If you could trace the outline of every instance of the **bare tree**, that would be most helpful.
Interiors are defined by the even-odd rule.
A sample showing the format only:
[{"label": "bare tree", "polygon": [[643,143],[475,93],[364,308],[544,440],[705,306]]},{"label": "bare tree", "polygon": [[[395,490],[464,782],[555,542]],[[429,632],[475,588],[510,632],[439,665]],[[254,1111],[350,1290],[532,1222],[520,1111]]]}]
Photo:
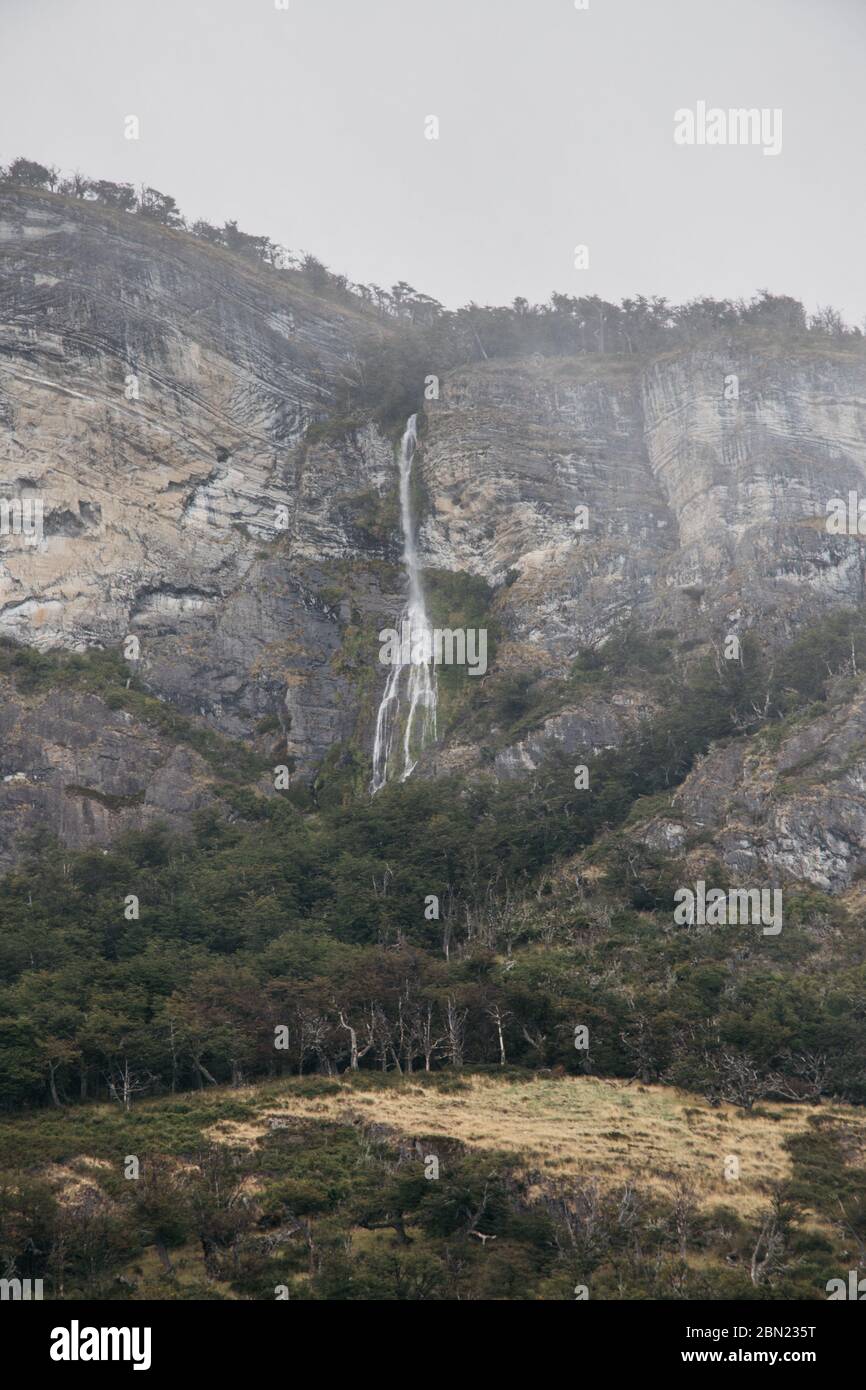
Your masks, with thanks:
[{"label": "bare tree", "polygon": [[406,1071],[411,1074],[414,1068],[415,1059],[419,1052],[423,1052],[423,1012],[421,1006],[412,997],[411,985],[408,979],[404,983],[403,994],[398,1003],[398,1021],[397,1025],[398,1053],[402,1056]]},{"label": "bare tree", "polygon": [[486,1237],[482,1238],[476,1228],[486,1213],[490,1199],[490,1183],[495,1175],[491,1174],[485,1182],[482,1192],[480,1202],[476,1208],[469,1215],[464,1231],[465,1236],[478,1235],[482,1240],[482,1244],[486,1243]]},{"label": "bare tree", "polygon": [[315,1057],[318,1068],[330,1076],[333,1071],[330,1050],[330,1041],[331,1025],[327,1017],[302,1009],[298,1014],[299,1030],[299,1074],[303,1073],[306,1057],[311,1053]]},{"label": "bare tree", "polygon": [[651,1025],[646,1015],[636,1013],[633,1028],[628,1032],[620,1032],[620,1038],[624,1046],[631,1056],[635,1067],[635,1078],[645,1085],[658,1079],[659,1073],[656,1045]]},{"label": "bare tree", "polygon": [[858,1253],[858,1267],[866,1267],[866,1193],[859,1191],[838,1200],[842,1219],[838,1223],[845,1234],[855,1242]]},{"label": "bare tree", "polygon": [[830,1071],[830,1067],[826,1054],[808,1050],[791,1056],[788,1062],[789,1073],[774,1072],[767,1078],[773,1092],[787,1099],[802,1101],[807,1100],[813,1104],[817,1104],[826,1090]]},{"label": "bare tree", "polygon": [[675,1184],[671,1207],[671,1220],[676,1238],[679,1252],[682,1259],[686,1258],[689,1241],[700,1206],[697,1190],[687,1179],[683,1178]]},{"label": "bare tree", "polygon": [[785,1256],[791,1224],[795,1211],[793,1204],[786,1200],[783,1194],[777,1189],[773,1196],[771,1207],[765,1214],[750,1262],[750,1275],[752,1284],[756,1287],[771,1280],[773,1276],[783,1272],[786,1266]]},{"label": "bare tree", "polygon": [[118,1063],[107,1077],[108,1089],[112,1098],[119,1103],[127,1113],[131,1110],[134,1097],[144,1093],[154,1084],[156,1078],[150,1071],[143,1076],[136,1075],[131,1071],[128,1060],[124,1057],[122,1066]]},{"label": "bare tree", "polygon": [[205,1043],[195,1045],[191,1045],[190,1054],[192,1063],[195,1070],[199,1088],[201,1088],[203,1082],[212,1085],[218,1085],[217,1079],[211,1073],[204,1064],[201,1059],[205,1049]]},{"label": "bare tree", "polygon": [[504,1024],[512,1016],[510,1012],[503,1010],[498,1002],[486,1008],[485,1012],[493,1021],[497,1034],[500,1056],[500,1066],[506,1066],[506,1053],[504,1035]]},{"label": "bare tree", "polygon": [[705,1054],[708,1067],[715,1080],[707,1098],[725,1101],[750,1111],[755,1103],[775,1090],[773,1078],[760,1072],[753,1058],[748,1053],[728,1051],[720,1054]]},{"label": "bare tree", "polygon": [[338,1013],[341,1028],[348,1032],[350,1044],[350,1060],[349,1069],[356,1072],[359,1068],[359,1060],[369,1052],[373,1045],[372,1030],[368,1028],[366,1045],[359,1049],[357,1030],[348,1021],[344,1010],[340,1009]]},{"label": "bare tree", "polygon": [[459,1010],[453,997],[449,996],[446,1002],[446,1025],[447,1053],[450,1063],[455,1067],[463,1066],[465,1039],[465,1030],[468,1010]]},{"label": "bare tree", "polygon": [[538,1027],[533,1026],[531,1033],[528,1026],[524,1024],[521,1028],[524,1037],[529,1045],[535,1051],[537,1065],[543,1066],[546,1060],[546,1049],[547,1035],[542,1033]]},{"label": "bare tree", "polygon": [[394,1057],[394,1046],[393,1027],[380,1003],[370,1004],[370,1036],[383,1072],[387,1071],[389,1057]]},{"label": "bare tree", "polygon": [[425,1012],[420,1014],[419,1041],[420,1049],[424,1057],[425,1071],[430,1073],[432,1061],[438,1049],[445,1040],[444,1036],[434,1037],[433,1016],[433,1004],[428,1004]]}]

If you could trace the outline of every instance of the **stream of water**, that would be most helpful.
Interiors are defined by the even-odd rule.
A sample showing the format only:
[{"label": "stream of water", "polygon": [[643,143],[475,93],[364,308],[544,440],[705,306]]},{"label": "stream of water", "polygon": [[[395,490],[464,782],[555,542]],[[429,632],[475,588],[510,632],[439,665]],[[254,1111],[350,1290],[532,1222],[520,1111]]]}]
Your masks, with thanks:
[{"label": "stream of water", "polygon": [[408,597],[397,628],[402,640],[407,625],[411,642],[400,642],[400,660],[391,666],[378,711],[374,743],[371,789],[373,795],[395,776],[404,781],[412,774],[423,748],[436,739],[437,695],[435,672],[432,659],[424,660],[419,655],[419,648],[430,650],[430,625],[426,610],[411,511],[410,481],[417,440],[417,415],[409,416],[402,439],[399,457],[399,490],[404,562],[408,584]]}]

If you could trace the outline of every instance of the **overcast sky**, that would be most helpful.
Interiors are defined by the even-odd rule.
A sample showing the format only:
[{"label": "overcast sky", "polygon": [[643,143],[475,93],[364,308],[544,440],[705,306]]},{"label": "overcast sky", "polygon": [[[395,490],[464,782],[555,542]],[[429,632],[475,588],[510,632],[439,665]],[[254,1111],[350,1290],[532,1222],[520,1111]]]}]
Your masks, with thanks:
[{"label": "overcast sky", "polygon": [[[187,218],[236,219],[243,229],[314,254],[352,279],[389,286],[401,278],[449,305],[547,299],[552,290],[612,298],[642,292],[681,301],[695,295],[741,296],[762,287],[799,296],[810,309],[831,303],[861,327],[866,313],[864,110],[866,0],[590,0],[587,12],[570,0],[290,0],[283,11],[271,0],[0,0],[0,163],[20,154],[99,177],[147,183],[174,195]],[[674,144],[674,111],[702,101],[718,107],[782,108],[782,152],[774,158],[755,146],[687,147]],[[589,270],[574,269],[574,246],[589,245]],[[124,117],[140,119],[140,140],[124,139]],[[439,140],[424,138],[428,115],[440,119]]]}]

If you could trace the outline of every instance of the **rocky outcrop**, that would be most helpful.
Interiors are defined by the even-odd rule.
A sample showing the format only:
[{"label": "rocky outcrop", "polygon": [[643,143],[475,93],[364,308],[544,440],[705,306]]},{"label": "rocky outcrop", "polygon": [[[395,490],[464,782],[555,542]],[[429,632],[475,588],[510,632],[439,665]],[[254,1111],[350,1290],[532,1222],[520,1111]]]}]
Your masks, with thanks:
[{"label": "rocky outcrop", "polygon": [[144,828],[155,821],[186,829],[194,812],[216,804],[213,777],[205,761],[195,751],[159,734],[123,710],[111,710],[100,697],[85,692],[56,690],[40,697],[22,697],[6,681],[0,682],[0,870],[16,862],[26,835],[45,830],[72,848],[109,845],[121,831]]},{"label": "rocky outcrop", "polygon": [[672,814],[660,814],[635,832],[646,844],[673,854],[686,851],[698,836],[741,881],[804,881],[834,893],[846,889],[866,868],[866,682],[860,681],[854,693],[817,718],[797,723],[790,730],[770,728],[766,734],[713,748],[697,765],[671,799]]},{"label": "rocky outcrop", "polygon": [[628,733],[653,712],[651,703],[635,692],[622,689],[607,697],[588,697],[576,705],[568,706],[548,718],[518,741],[498,751],[493,762],[494,771],[501,778],[524,775],[535,771],[553,753],[562,752],[577,759],[588,759],[605,750],[619,747]]}]

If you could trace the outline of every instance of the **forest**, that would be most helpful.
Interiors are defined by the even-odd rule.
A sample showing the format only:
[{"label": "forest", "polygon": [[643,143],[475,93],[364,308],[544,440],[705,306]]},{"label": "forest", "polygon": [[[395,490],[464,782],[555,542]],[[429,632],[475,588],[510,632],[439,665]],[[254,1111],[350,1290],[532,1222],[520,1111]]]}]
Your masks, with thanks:
[{"label": "forest", "polygon": [[[201,813],[194,834],[180,837],[157,825],[125,836],[111,848],[73,853],[36,835],[0,895],[0,1072],[6,1107],[53,1105],[106,1097],[129,1109],[139,1097],[267,1077],[375,1069],[383,1073],[508,1064],[668,1082],[749,1108],[761,1097],[864,1099],[864,1042],[853,999],[866,998],[863,947],[844,905],[808,887],[786,894],[785,929],[776,940],[749,926],[690,929],[674,925],[674,893],[683,880],[676,859],[651,852],[626,834],[630,814],[673,790],[709,743],[813,715],[843,691],[854,661],[866,661],[866,641],[854,615],[841,614],[801,635],[782,658],[767,663],[750,637],[740,663],[701,661],[685,684],[666,670],[664,639],[623,640],[577,661],[573,679],[602,687],[635,661],[658,683],[663,711],[622,746],[592,759],[589,791],[575,795],[570,759],[555,757],[525,781],[439,779],[390,785],[377,798],[355,797],[339,776],[264,797],[254,784],[260,768],[244,749],[234,763],[217,747],[224,812]],[[43,655],[5,643],[0,668],[28,690],[56,682],[86,682],[108,699],[168,718],[164,706],[127,687],[126,664],[107,655]],[[525,722],[533,691],[506,685],[482,695]],[[707,845],[705,878],[726,889],[728,876]],[[579,851],[597,867],[591,879],[567,868]],[[589,1049],[574,1049],[575,1026],[589,1028]]]}]

